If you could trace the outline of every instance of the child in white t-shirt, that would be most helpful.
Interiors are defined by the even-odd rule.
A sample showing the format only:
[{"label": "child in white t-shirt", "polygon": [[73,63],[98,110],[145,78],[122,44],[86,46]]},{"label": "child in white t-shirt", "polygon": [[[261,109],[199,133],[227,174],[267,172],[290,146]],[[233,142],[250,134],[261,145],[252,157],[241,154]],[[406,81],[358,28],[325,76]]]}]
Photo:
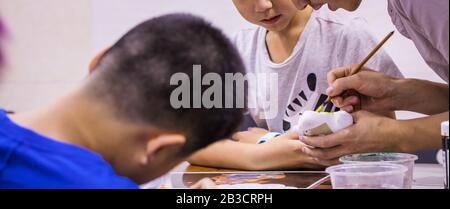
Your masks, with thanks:
[{"label": "child in white t-shirt", "polygon": [[[320,162],[303,154],[302,149],[304,145],[298,139],[298,135],[288,131],[295,126],[299,116],[306,110],[314,110],[326,100],[327,96],[325,91],[328,87],[326,76],[329,70],[349,64],[359,63],[372,49],[379,42],[368,32],[365,20],[342,11],[333,13],[325,8],[315,12],[309,6],[299,12],[290,0],[232,0],[240,13],[246,20],[258,26],[252,29],[243,30],[236,35],[234,41],[243,58],[248,73],[259,75],[266,73],[268,80],[260,79],[249,82],[248,103],[250,116],[259,128],[253,128],[248,131],[236,133],[233,139],[217,143],[191,157],[190,163],[209,166],[251,170],[264,170],[306,168],[317,168],[323,166],[327,162]],[[381,49],[365,66],[374,69],[380,69],[383,73],[395,77],[403,77],[390,57]],[[339,110],[330,103],[325,107],[323,111],[332,112]],[[256,144],[262,138],[269,141],[262,144]],[[394,113],[383,113],[393,117]]]}]

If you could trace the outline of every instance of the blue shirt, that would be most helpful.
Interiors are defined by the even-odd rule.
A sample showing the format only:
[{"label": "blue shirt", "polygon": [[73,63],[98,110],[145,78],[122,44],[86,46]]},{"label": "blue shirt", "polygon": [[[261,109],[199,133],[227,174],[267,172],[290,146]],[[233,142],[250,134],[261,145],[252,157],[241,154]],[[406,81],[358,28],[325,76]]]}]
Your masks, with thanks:
[{"label": "blue shirt", "polygon": [[138,189],[138,185],[126,178],[117,175],[109,164],[98,155],[90,151],[77,146],[56,141],[19,126],[10,120],[4,111],[0,109],[0,189],[8,188],[17,189],[29,188],[34,189]]}]

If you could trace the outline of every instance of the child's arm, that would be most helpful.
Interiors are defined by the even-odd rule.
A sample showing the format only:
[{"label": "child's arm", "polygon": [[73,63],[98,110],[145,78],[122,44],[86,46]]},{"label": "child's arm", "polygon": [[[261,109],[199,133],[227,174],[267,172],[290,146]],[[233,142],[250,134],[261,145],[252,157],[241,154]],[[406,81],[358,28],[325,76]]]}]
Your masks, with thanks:
[{"label": "child's arm", "polygon": [[191,164],[204,166],[226,168],[242,170],[276,170],[305,168],[312,169],[324,168],[316,160],[308,156],[303,153],[304,144],[300,142],[298,134],[294,133],[287,133],[265,143],[260,145],[227,140],[216,143],[196,153],[188,160]]},{"label": "child's arm", "polygon": [[211,167],[228,168],[232,169],[253,170],[258,170],[256,164],[253,160],[257,149],[256,144],[251,144],[238,142],[227,139],[213,144],[204,149],[197,152],[188,159],[188,162],[194,165],[206,166]]}]

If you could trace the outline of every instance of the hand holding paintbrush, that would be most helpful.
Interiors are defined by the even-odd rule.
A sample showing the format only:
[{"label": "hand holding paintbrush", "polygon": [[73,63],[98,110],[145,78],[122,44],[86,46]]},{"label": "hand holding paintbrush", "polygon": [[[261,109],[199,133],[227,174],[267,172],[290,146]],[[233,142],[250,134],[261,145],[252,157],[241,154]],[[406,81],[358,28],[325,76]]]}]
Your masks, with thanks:
[{"label": "hand holding paintbrush", "polygon": [[[367,55],[361,63],[360,63],[351,71],[350,76],[353,75],[354,75],[360,71],[364,66],[376,53],[393,35],[394,33],[394,31],[392,31],[370,52],[368,56]],[[332,97],[328,97],[323,104],[318,107],[315,111],[317,112],[321,112],[326,105],[332,101]]]}]

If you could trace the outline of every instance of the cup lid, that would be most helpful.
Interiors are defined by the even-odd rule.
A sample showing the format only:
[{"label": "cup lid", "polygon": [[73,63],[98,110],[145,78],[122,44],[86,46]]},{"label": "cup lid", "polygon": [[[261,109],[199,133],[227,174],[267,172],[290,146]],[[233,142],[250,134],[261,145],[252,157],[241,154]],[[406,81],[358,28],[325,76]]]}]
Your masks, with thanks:
[{"label": "cup lid", "polygon": [[[408,169],[406,166],[398,164],[387,163],[383,162],[378,163],[362,164],[342,164],[334,166],[328,167],[325,171],[329,174],[335,176],[371,176],[373,177],[378,176],[382,176],[398,174],[405,174]],[[380,171],[373,171],[378,168]]]},{"label": "cup lid", "polygon": [[340,162],[345,163],[374,163],[378,162],[391,163],[398,163],[415,162],[418,158],[418,156],[416,155],[405,153],[360,153],[362,154],[357,154],[347,155],[340,158],[339,159]]}]

